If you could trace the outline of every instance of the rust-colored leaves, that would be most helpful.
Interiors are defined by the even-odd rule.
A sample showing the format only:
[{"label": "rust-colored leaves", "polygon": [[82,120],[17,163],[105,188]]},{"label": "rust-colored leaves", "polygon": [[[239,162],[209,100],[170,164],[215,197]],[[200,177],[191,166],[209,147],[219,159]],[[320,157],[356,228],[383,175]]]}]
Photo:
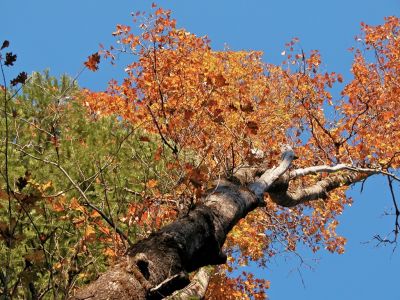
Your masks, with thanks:
[{"label": "rust-colored leaves", "polygon": [[98,65],[100,62],[100,57],[99,53],[94,53],[88,57],[88,59],[84,64],[88,69],[92,71],[96,71],[98,69]]}]

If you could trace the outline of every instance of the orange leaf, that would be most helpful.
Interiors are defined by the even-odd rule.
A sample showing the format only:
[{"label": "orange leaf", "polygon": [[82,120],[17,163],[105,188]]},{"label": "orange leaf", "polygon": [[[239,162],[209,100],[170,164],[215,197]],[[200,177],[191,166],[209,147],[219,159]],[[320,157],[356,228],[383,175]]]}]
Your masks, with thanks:
[{"label": "orange leaf", "polygon": [[152,179],[148,181],[146,185],[147,185],[148,188],[153,188],[157,186],[158,184],[157,180],[153,179]]},{"label": "orange leaf", "polygon": [[88,69],[92,71],[96,71],[98,69],[98,65],[100,62],[100,55],[98,53],[94,53],[88,57],[88,59],[84,64]]},{"label": "orange leaf", "polygon": [[116,255],[115,251],[114,250],[110,248],[107,248],[103,251],[104,255],[105,255],[109,257],[115,257]]},{"label": "orange leaf", "polygon": [[63,204],[56,200],[57,201],[52,202],[52,207],[55,212],[61,212],[65,210]]},{"label": "orange leaf", "polygon": [[215,77],[215,85],[218,87],[222,87],[228,85],[228,84],[225,78],[222,74],[220,74]]},{"label": "orange leaf", "polygon": [[251,133],[256,134],[259,128],[257,123],[253,121],[248,121],[246,125],[248,129],[249,129]]},{"label": "orange leaf", "polygon": [[90,215],[91,218],[97,218],[102,216],[96,211],[94,209]]},{"label": "orange leaf", "polygon": [[71,199],[70,208],[74,210],[79,210],[77,211],[85,212],[85,210],[83,206],[79,204],[78,200],[75,197]]}]

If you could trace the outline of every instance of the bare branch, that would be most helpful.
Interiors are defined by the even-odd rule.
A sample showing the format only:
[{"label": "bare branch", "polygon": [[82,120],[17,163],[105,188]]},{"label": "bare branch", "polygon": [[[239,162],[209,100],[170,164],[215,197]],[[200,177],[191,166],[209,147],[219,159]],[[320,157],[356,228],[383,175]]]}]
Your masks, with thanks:
[{"label": "bare branch", "polygon": [[207,271],[205,267],[201,267],[195,275],[191,281],[191,283],[184,288],[174,293],[170,296],[164,299],[169,300],[182,300],[199,299],[203,299],[207,290],[208,285],[210,280],[210,275]]},{"label": "bare branch", "polygon": [[[393,178],[387,176],[389,188],[394,208],[395,212],[395,221],[394,228],[391,233],[384,237],[380,235],[375,235],[373,239],[375,239],[378,243],[377,245],[383,244],[384,245],[390,244],[394,245],[393,250],[393,254],[397,247],[398,241],[399,240],[397,240],[400,229],[399,219],[400,213],[399,207],[396,199],[393,184]],[[393,234],[393,238],[389,236]]]},{"label": "bare branch", "polygon": [[352,166],[344,164],[337,164],[339,165],[331,166],[323,165],[304,168],[298,169],[291,171],[289,176],[291,180],[292,179],[312,174],[321,173],[333,173],[341,171],[350,171],[372,175],[375,174],[381,174],[386,175],[397,181],[400,181],[399,177],[393,174],[383,170],[380,168],[365,168]]},{"label": "bare branch", "polygon": [[290,146],[286,145],[283,150],[282,158],[281,162],[278,166],[268,170],[263,174],[253,183],[249,187],[250,191],[252,191],[261,202],[263,199],[263,195],[276,180],[287,171],[291,164],[295,156],[293,150]]},{"label": "bare branch", "polygon": [[351,184],[362,180],[371,175],[362,174],[355,172],[329,177],[323,180],[318,181],[317,183],[311,186],[304,188],[300,188],[293,192],[288,190],[286,185],[286,189],[280,190],[279,189],[268,192],[272,200],[279,205],[286,207],[292,207],[302,203],[314,200],[327,198],[327,193],[341,186],[347,186]]}]

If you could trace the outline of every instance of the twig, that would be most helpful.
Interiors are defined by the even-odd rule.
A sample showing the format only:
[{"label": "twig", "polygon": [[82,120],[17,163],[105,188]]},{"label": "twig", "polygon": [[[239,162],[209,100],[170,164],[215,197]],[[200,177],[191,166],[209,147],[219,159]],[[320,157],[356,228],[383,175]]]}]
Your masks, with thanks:
[{"label": "twig", "polygon": [[151,109],[149,105],[147,103],[146,107],[148,110],[152,118],[153,122],[154,123],[161,138],[163,143],[169,148],[172,150],[173,154],[177,154],[178,152],[177,146],[176,145],[172,146],[166,139],[163,134],[161,129],[154,114]]},{"label": "twig", "polygon": [[[84,200],[86,202],[83,204],[93,209],[100,214],[103,219],[125,240],[127,241],[129,245],[133,245],[133,242],[129,240],[129,239],[124,233],[124,232],[117,227],[112,220],[109,219],[104,212],[91,203],[87,197],[85,193],[80,187],[72,178],[66,170],[59,164],[53,161],[52,161],[45,159],[40,158],[29,153],[24,150],[16,144],[13,144],[16,146],[20,148],[18,150],[30,157],[34,159],[54,166],[58,168],[79,193]],[[112,162],[109,160],[108,164]]]},{"label": "twig", "polygon": [[293,179],[311,174],[321,173],[325,172],[326,173],[333,173],[346,170],[360,173],[377,174],[382,174],[388,176],[394,180],[400,181],[400,178],[394,174],[381,169],[382,168],[365,168],[347,165],[345,164],[337,164],[339,165],[331,166],[323,165],[297,169],[290,172],[290,179]]},{"label": "twig", "polygon": [[394,192],[393,185],[392,183],[393,179],[388,176],[387,177],[389,186],[392,199],[395,210],[395,227],[394,232],[395,238],[394,236],[394,241],[397,241],[397,237],[399,233],[400,228],[399,221],[400,211],[398,207]]},{"label": "twig", "polygon": [[[9,230],[11,234],[11,230],[12,211],[11,204],[11,191],[9,181],[8,158],[8,147],[9,135],[8,118],[7,113],[8,109],[7,88],[7,84],[2,61],[0,61],[0,66],[3,80],[4,88],[4,108],[5,130],[5,147],[4,151],[5,159],[5,167],[4,176],[6,183],[6,188],[8,200],[8,208],[9,226]],[[4,288],[4,294],[8,297],[8,272],[10,269],[11,247],[8,247],[6,262],[5,270],[6,270],[5,278],[4,283],[5,281]],[[11,245],[12,235],[10,234],[8,238],[8,244]]]}]

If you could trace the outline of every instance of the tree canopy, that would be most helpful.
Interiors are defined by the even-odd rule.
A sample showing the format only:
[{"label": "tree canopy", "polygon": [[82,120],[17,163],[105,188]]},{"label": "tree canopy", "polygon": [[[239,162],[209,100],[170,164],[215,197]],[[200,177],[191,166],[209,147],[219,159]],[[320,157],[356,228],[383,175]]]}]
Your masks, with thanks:
[{"label": "tree canopy", "polygon": [[[392,185],[400,180],[397,174],[400,161],[400,126],[396,119],[400,112],[400,90],[397,79],[400,74],[399,18],[387,17],[383,25],[373,26],[363,24],[358,46],[354,48],[353,78],[342,91],[340,99],[331,96],[331,87],[344,80],[340,74],[324,72],[319,51],[303,52],[295,38],[287,44],[282,65],[263,63],[261,51],[213,51],[207,37],[200,37],[178,28],[169,11],[155,6],[147,16],[139,12],[133,15],[142,33],[133,34],[130,26],[119,24],[113,34],[117,43],[88,57],[84,67],[95,72],[102,57],[117,65],[120,55],[127,55],[132,62],[124,68],[126,75],[122,82],[112,81],[103,93],[79,88],[75,79],[64,76],[58,80],[45,73],[21,74],[7,84],[4,68],[12,66],[17,56],[8,51],[9,41],[3,43],[1,61],[3,80],[2,88],[1,153],[0,228],[1,292],[4,297],[59,298],[71,296],[77,299],[98,298],[161,298],[183,288],[178,298],[195,286],[195,296],[202,296],[205,291],[194,284],[204,279],[209,299],[266,298],[269,282],[250,273],[233,276],[231,272],[251,261],[265,267],[271,258],[285,251],[295,252],[300,243],[315,252],[323,248],[340,254],[344,252],[346,239],[336,233],[337,218],[352,201],[345,193],[353,183],[364,182],[371,176],[386,176],[395,211],[393,233],[379,242],[397,243],[399,211]],[[93,282],[87,287],[77,291],[77,287]]]}]

